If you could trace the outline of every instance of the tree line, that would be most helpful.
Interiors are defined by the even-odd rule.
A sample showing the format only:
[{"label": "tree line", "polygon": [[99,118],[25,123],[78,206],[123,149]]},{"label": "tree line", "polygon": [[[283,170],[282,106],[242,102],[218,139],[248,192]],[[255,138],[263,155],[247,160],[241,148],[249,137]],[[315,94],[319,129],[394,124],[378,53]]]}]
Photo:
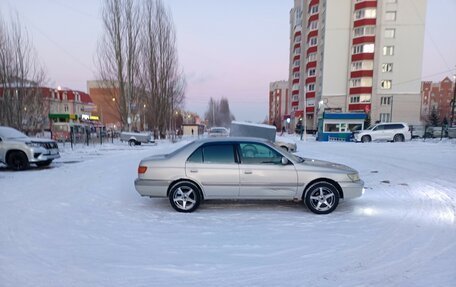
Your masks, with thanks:
[{"label": "tree line", "polygon": [[97,61],[100,80],[111,84],[113,93],[123,129],[131,129],[131,123],[140,112],[144,113],[144,119],[148,127],[152,128],[163,137],[168,130],[175,130],[175,124],[172,120],[173,114],[183,103],[186,84],[183,72],[179,66],[176,43],[176,33],[170,12],[164,6],[162,0],[147,0],[141,1],[119,0],[107,0],[103,1],[102,16],[104,33],[99,43],[97,53]]}]

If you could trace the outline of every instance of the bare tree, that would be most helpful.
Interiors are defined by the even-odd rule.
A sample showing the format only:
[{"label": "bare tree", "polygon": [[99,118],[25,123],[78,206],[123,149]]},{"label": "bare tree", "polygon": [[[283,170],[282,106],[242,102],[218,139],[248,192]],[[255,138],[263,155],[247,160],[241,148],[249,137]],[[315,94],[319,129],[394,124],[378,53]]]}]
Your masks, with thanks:
[{"label": "bare tree", "polygon": [[229,127],[231,123],[235,118],[230,111],[228,99],[222,97],[220,101],[215,100],[211,97],[208,104],[208,109],[205,114],[205,118],[208,122],[208,126],[218,126]]},{"label": "bare tree", "polygon": [[123,0],[105,0],[102,12],[103,25],[105,33],[99,43],[97,56],[99,72],[99,76],[104,83],[116,88],[110,91],[115,91],[113,95],[120,117],[123,129],[131,129],[130,125],[133,119],[133,114],[140,109],[138,88],[139,86],[139,46],[140,24],[140,13],[138,8],[133,1]]},{"label": "bare tree", "polygon": [[[173,129],[173,112],[183,103],[185,86],[183,74],[179,69],[177,56],[175,32],[170,13],[166,11],[161,0],[146,0],[139,2],[124,0],[105,0],[102,12],[105,33],[98,46],[98,62],[100,78],[111,85],[117,87],[117,94],[113,95],[116,102],[123,125],[130,128],[129,121],[144,119],[148,125],[156,130],[164,137],[167,129]],[[142,111],[143,117],[139,116]]]},{"label": "bare tree", "polygon": [[47,119],[47,115],[46,102],[40,87],[45,81],[46,78],[44,70],[37,60],[37,56],[30,38],[26,30],[20,23],[17,16],[8,24],[0,20],[0,109],[0,124],[14,127],[23,130],[36,131],[42,129]]},{"label": "bare tree", "polygon": [[143,3],[143,28],[141,51],[143,65],[142,75],[143,89],[145,92],[146,101],[148,108],[147,121],[148,125],[153,127],[163,138],[166,130],[175,130],[176,126],[174,121],[173,123],[174,113],[183,103],[186,83],[183,74],[179,69],[176,44],[176,39],[174,27],[170,14],[165,8],[161,0],[145,0]]}]

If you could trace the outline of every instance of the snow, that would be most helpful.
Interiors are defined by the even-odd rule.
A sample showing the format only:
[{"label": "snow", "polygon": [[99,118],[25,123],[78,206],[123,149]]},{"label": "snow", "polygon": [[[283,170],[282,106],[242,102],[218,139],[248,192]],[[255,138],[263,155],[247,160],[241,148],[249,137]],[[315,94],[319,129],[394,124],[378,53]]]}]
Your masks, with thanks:
[{"label": "snow", "polygon": [[72,151],[68,145],[62,148],[61,157],[48,168],[36,168],[23,172],[13,172],[0,165],[0,286],[264,286],[456,286],[456,238],[455,217],[456,195],[456,141],[418,140],[402,143],[372,143],[316,142],[312,137],[302,141],[290,136],[298,144],[298,155],[346,164],[358,170],[366,185],[366,193],[360,199],[342,202],[332,215],[314,215],[299,203],[275,201],[270,202],[250,201],[207,201],[193,214],[177,213],[171,208],[167,199],[140,198],[133,185],[139,160],[147,156],[170,151],[185,143],[158,142],[157,146],[145,145],[130,147],[124,143],[105,144],[92,147],[77,146]]}]

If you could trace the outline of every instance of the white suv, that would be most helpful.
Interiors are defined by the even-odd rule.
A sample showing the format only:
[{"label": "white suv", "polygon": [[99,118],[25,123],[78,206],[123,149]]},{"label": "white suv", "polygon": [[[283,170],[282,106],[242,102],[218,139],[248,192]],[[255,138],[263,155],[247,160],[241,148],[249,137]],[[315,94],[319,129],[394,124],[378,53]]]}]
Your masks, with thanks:
[{"label": "white suv", "polygon": [[386,141],[401,142],[411,139],[411,135],[409,127],[406,123],[399,122],[395,123],[379,123],[372,126],[365,130],[358,131],[354,133],[354,138],[356,142],[367,142],[381,140]]},{"label": "white suv", "polygon": [[16,129],[4,126],[0,126],[0,162],[4,163],[9,167],[15,170],[23,170],[29,167],[30,163],[35,163],[38,167],[49,166],[53,160],[60,157],[57,142],[49,139],[30,138]]}]

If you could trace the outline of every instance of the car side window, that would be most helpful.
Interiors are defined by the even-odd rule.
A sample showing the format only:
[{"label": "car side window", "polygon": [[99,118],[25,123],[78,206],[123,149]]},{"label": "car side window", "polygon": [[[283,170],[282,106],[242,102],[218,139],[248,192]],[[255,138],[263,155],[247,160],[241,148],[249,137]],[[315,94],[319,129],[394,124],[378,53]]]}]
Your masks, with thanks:
[{"label": "car side window", "polygon": [[206,145],[202,147],[203,162],[206,163],[229,164],[235,164],[234,149],[232,144],[216,144],[214,145]]},{"label": "car side window", "polygon": [[379,125],[375,128],[374,129],[375,131],[379,131],[384,130],[384,125]]},{"label": "car side window", "polygon": [[254,143],[240,143],[239,148],[240,148],[241,162],[244,164],[280,164],[282,159],[282,155],[273,149],[265,145]]},{"label": "car side window", "polygon": [[190,156],[187,160],[187,162],[198,163],[202,163],[203,161],[203,159],[202,148],[200,147],[190,155]]}]

